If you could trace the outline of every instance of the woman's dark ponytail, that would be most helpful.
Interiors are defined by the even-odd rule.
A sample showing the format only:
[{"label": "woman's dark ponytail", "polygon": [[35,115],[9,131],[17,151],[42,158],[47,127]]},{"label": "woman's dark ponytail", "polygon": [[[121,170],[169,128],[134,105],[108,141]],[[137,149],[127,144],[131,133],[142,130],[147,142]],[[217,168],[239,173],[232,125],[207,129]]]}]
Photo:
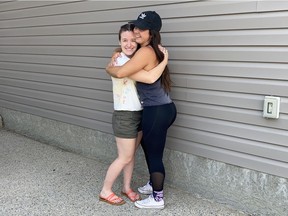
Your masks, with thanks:
[{"label": "woman's dark ponytail", "polygon": [[[159,62],[163,61],[164,57],[164,55],[159,48],[158,45],[161,45],[161,36],[159,32],[154,30],[150,30],[150,34],[151,38],[150,45],[152,47],[156,54],[157,58]],[[172,83],[170,76],[170,73],[168,67],[166,66],[160,78],[161,79],[161,83],[163,87],[166,92],[170,92]]]}]

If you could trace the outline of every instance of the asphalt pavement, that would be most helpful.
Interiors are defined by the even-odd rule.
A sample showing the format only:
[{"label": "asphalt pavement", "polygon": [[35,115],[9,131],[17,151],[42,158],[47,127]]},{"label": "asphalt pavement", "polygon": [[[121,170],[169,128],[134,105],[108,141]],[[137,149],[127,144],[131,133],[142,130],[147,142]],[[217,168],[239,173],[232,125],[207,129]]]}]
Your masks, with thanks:
[{"label": "asphalt pavement", "polygon": [[[165,207],[163,210],[151,209],[137,209],[134,204],[124,197],[127,202],[121,206],[112,206],[106,203],[99,201],[98,197],[109,162],[102,163],[92,158],[87,158],[72,152],[68,152],[51,145],[44,144],[26,137],[0,128],[0,216],[111,216],[147,216],[151,215],[180,216],[242,216],[247,215],[228,206],[203,199],[195,194],[187,193],[169,185],[165,185]],[[146,183],[147,179],[145,177],[134,174],[132,186],[136,190],[137,186],[141,186]],[[121,191],[121,177],[115,183],[114,192],[119,195]],[[147,197],[143,194],[142,198]]]}]

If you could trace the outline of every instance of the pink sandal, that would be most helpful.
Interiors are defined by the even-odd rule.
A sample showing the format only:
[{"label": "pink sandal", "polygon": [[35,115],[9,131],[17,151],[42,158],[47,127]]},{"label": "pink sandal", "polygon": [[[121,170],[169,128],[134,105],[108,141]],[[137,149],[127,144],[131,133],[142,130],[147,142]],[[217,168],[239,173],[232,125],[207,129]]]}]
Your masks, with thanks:
[{"label": "pink sandal", "polygon": [[134,202],[140,200],[141,200],[141,199],[140,195],[135,192],[131,189],[126,193],[122,191],[121,194],[127,197],[130,201]]},{"label": "pink sandal", "polygon": [[113,193],[110,194],[110,195],[105,198],[104,198],[100,196],[99,197],[99,201],[102,201],[108,203],[112,205],[122,205],[126,203],[124,200]]}]

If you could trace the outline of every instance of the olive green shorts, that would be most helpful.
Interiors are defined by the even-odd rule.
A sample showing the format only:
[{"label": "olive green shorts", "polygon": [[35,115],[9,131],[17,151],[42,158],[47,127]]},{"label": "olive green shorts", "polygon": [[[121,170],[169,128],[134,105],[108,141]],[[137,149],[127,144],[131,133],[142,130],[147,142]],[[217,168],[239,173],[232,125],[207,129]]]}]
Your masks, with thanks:
[{"label": "olive green shorts", "polygon": [[112,125],[114,133],[115,136],[121,138],[136,138],[139,131],[141,131],[141,125],[142,111],[115,111],[113,112],[112,121]]}]

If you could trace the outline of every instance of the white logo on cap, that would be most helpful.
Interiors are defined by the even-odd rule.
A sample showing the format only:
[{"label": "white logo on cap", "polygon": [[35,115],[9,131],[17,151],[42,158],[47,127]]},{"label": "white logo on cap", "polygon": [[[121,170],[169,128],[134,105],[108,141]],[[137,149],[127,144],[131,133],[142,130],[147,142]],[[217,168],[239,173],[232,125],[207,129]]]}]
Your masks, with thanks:
[{"label": "white logo on cap", "polygon": [[143,12],[139,17],[139,18],[144,19],[146,16],[145,12],[144,14]]}]

